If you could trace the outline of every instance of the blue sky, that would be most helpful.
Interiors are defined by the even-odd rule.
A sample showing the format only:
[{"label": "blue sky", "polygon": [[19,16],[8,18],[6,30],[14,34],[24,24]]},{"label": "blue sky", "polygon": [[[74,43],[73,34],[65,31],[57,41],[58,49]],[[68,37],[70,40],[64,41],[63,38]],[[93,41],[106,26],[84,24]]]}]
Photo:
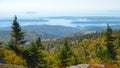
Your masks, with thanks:
[{"label": "blue sky", "polygon": [[120,0],[0,0],[0,18],[3,17],[10,17],[15,15],[15,14],[21,17],[30,17],[32,14],[32,17],[41,16],[39,17],[48,16],[120,16]]}]

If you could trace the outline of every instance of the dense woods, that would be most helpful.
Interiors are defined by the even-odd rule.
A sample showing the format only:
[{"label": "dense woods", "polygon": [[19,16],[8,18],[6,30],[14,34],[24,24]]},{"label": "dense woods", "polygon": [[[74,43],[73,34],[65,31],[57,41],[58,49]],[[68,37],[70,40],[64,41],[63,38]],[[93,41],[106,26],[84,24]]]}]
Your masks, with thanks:
[{"label": "dense woods", "polygon": [[53,43],[52,46],[50,46],[43,41],[42,42],[40,37],[37,38],[39,39],[34,40],[28,44],[26,44],[28,41],[24,39],[25,34],[26,33],[22,31],[22,29],[17,21],[17,17],[15,15],[15,19],[13,21],[11,29],[12,29],[11,33],[10,34],[10,40],[6,43],[3,42],[5,41],[0,41],[0,61],[4,61],[4,63],[9,64],[22,65],[29,68],[63,68],[68,67],[72,65],[83,64],[109,64],[120,67],[120,30],[115,30],[113,31],[111,27],[107,24],[106,30],[102,32],[97,32],[86,35],[83,37],[77,37],[74,39],[67,36],[64,37],[64,40],[62,39],[61,38],[62,42]]}]

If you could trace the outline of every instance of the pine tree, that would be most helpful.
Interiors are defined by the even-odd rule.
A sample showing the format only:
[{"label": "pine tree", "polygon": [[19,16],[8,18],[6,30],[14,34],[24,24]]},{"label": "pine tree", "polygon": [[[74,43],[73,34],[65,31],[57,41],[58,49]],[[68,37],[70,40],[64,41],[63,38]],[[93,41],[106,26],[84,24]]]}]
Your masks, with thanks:
[{"label": "pine tree", "polygon": [[22,50],[19,48],[22,48],[18,45],[23,45],[26,41],[25,39],[24,41],[24,36],[25,36],[23,31],[22,33],[22,30],[18,22],[17,21],[17,16],[15,16],[15,17],[12,24],[11,28],[12,30],[10,35],[10,37],[11,35],[10,40],[7,45],[9,49],[11,49],[17,54],[21,55],[22,54]]},{"label": "pine tree", "polygon": [[28,68],[37,68],[35,67],[43,68],[47,68],[47,61],[46,56],[47,58],[47,52],[42,49],[43,45],[42,45],[40,37],[34,42],[32,42],[28,45],[29,46],[25,48],[25,51],[24,49],[22,56],[23,54],[23,56],[26,60]]},{"label": "pine tree", "polygon": [[69,66],[73,63],[75,63],[71,60],[73,60],[73,57],[72,52],[69,45],[68,44],[67,40],[65,38],[64,44],[65,45],[61,48],[59,53],[58,54],[58,58],[60,61],[60,66],[63,67]]},{"label": "pine tree", "polygon": [[108,53],[108,57],[113,60],[117,59],[116,58],[116,56],[115,47],[113,43],[114,41],[114,39],[112,35],[112,30],[110,26],[108,25],[107,24],[107,28],[105,32],[106,42],[107,49]]},{"label": "pine tree", "polygon": [[11,29],[12,27],[11,37],[11,41],[15,42],[12,44],[16,47],[18,45],[23,44],[27,41],[24,40],[24,35],[25,37],[24,32],[22,32],[21,28],[18,22],[17,21],[17,17],[16,15],[14,20],[13,21],[12,25]]},{"label": "pine tree", "polygon": [[118,38],[118,42],[117,45],[119,49],[120,47],[120,29],[118,32],[118,36],[117,40]]},{"label": "pine tree", "polygon": [[3,41],[1,39],[0,42],[0,47],[2,45]]},{"label": "pine tree", "polygon": [[42,44],[41,39],[39,36],[38,38],[35,43],[36,43],[38,49],[37,49],[39,53],[38,56],[38,61],[39,59],[38,63],[38,67],[41,68],[47,68],[48,61],[46,60],[48,60],[47,57],[47,51],[46,53],[45,48]]},{"label": "pine tree", "polygon": [[44,50],[46,48],[42,45],[41,38],[39,36],[38,39],[36,41],[36,45],[38,45],[39,49]]}]

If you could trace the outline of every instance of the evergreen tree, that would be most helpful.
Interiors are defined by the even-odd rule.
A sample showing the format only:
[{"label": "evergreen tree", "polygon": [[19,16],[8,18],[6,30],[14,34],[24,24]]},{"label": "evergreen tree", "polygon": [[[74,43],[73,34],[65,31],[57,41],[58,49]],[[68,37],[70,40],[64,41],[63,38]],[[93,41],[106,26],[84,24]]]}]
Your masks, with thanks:
[{"label": "evergreen tree", "polygon": [[31,42],[29,46],[23,51],[23,56],[26,60],[28,68],[34,68],[38,67],[43,68],[47,68],[47,61],[46,56],[47,58],[47,52],[46,52],[42,49],[42,45],[40,37],[34,42]]},{"label": "evergreen tree", "polygon": [[41,38],[39,36],[37,40],[36,41],[36,45],[40,48],[38,49],[44,50],[46,48],[42,45]]},{"label": "evergreen tree", "polygon": [[117,41],[118,39],[117,46],[119,49],[120,47],[120,29],[118,32],[118,36]]},{"label": "evergreen tree", "polygon": [[3,41],[1,39],[0,42],[0,47],[2,45]]},{"label": "evergreen tree", "polygon": [[26,47],[22,54],[23,58],[27,59],[26,60],[26,61],[28,68],[36,68],[38,60],[38,56],[37,58],[38,54],[37,47],[35,43],[33,42],[31,43],[30,43],[28,47]]},{"label": "evergreen tree", "polygon": [[36,43],[38,49],[37,49],[39,53],[38,56],[39,54],[38,61],[39,59],[38,66],[40,68],[47,68],[48,61],[46,60],[48,60],[47,57],[48,54],[45,50],[45,48],[43,44],[42,46],[41,38],[39,36],[38,38],[35,43]]},{"label": "evergreen tree", "polygon": [[114,39],[112,35],[112,30],[110,26],[108,25],[107,24],[107,28],[105,32],[106,41],[105,39],[107,48],[108,53],[108,57],[113,60],[117,59],[116,58],[116,56],[115,47],[113,43],[114,41]]},{"label": "evergreen tree", "polygon": [[8,49],[10,49],[14,51],[17,55],[21,55],[22,53],[21,47],[22,48],[24,47],[18,46],[23,44],[27,41],[25,39],[24,41],[24,36],[25,36],[23,31],[22,33],[22,30],[18,22],[17,21],[17,17],[16,15],[14,19],[11,27],[12,29],[10,36],[11,36],[10,39],[10,40],[7,45],[8,47]]},{"label": "evergreen tree", "polygon": [[18,45],[23,44],[27,41],[24,40],[24,35],[25,37],[24,32],[22,32],[21,28],[18,22],[17,21],[17,17],[16,15],[13,21],[12,25],[11,29],[12,27],[11,37],[11,41],[12,41],[14,46],[16,47]]},{"label": "evergreen tree", "polygon": [[60,50],[59,55],[58,53],[58,58],[60,61],[60,66],[63,67],[69,66],[73,64],[75,62],[71,61],[73,60],[73,57],[72,52],[69,45],[68,44],[67,40],[65,38],[64,45]]}]

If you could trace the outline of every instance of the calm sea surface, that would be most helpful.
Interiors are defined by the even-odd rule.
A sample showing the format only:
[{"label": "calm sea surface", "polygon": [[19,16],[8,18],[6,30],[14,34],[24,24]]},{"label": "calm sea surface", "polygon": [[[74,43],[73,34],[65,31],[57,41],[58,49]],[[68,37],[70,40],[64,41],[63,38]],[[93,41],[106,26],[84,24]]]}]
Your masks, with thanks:
[{"label": "calm sea surface", "polygon": [[[45,22],[41,21],[28,21],[30,22],[26,21],[18,21],[20,25],[24,26],[29,25],[60,25],[73,27],[80,26],[82,27],[87,26],[106,26],[106,24],[115,25],[120,25],[120,20],[73,20],[59,19],[45,19],[49,21],[43,21]],[[12,21],[0,21],[0,27],[7,27],[12,25]]]}]

